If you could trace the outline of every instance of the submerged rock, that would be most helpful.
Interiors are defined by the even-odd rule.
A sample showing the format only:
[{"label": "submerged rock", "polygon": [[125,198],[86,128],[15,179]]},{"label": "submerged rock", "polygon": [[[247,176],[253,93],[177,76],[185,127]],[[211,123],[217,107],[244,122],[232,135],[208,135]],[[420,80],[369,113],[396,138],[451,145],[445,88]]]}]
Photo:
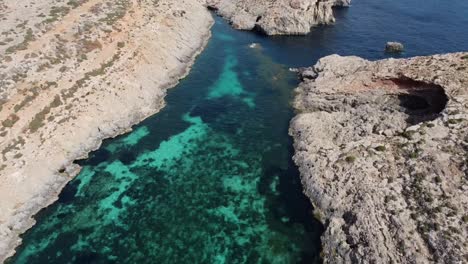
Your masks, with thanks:
[{"label": "submerged rock", "polygon": [[318,74],[315,78],[305,78],[297,90],[295,106],[299,113],[290,123],[290,133],[294,139],[295,154],[294,159],[300,170],[302,182],[306,193],[316,207],[316,213],[326,225],[326,229],[322,237],[324,263],[462,263],[467,261],[468,199],[468,98],[468,53],[449,54],[398,60],[392,59],[372,62],[356,57],[342,57],[334,55],[323,58],[310,70]]},{"label": "submerged rock", "polygon": [[309,33],[312,27],[321,24],[329,24],[335,21],[332,8],[340,6],[349,6],[351,0],[334,0],[330,1],[324,0],[260,0],[207,0],[207,6],[211,9],[216,10],[218,14],[228,19],[234,28],[244,30],[251,30],[255,29],[268,35],[303,35]]},{"label": "submerged rock", "polygon": [[404,45],[398,42],[387,42],[385,47],[385,51],[391,53],[400,53],[404,51]]}]

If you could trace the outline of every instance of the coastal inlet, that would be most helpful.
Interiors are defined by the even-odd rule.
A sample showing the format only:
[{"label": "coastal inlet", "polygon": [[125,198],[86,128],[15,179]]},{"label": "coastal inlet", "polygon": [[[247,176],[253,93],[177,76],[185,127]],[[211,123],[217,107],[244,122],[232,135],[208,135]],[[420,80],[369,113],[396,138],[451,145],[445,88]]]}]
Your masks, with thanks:
[{"label": "coastal inlet", "polygon": [[289,105],[293,89],[297,84],[296,77],[284,66],[275,63],[263,53],[261,46],[250,48],[248,44],[262,40],[260,36],[233,30],[219,18],[213,29],[213,37],[206,50],[198,59],[190,75],[175,88],[171,89],[166,97],[167,105],[161,112],[134,128],[132,133],[107,141],[86,160],[80,162],[84,169],[62,192],[57,203],[41,212],[37,218],[39,223],[24,236],[24,242],[10,263],[126,263],[130,262],[173,263],[189,263],[194,261],[204,263],[319,263],[321,224],[313,218],[311,204],[302,193],[298,172],[291,159],[292,153],[291,141],[287,134],[289,121],[293,114]]}]

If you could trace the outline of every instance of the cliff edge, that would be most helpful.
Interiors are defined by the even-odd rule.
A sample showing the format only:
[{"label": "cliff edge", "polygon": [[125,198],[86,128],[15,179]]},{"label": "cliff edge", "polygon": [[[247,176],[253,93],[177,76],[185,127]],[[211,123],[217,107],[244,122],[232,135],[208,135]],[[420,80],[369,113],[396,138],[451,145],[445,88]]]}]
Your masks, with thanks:
[{"label": "cliff edge", "polygon": [[356,57],[342,57],[334,55],[323,58],[313,67],[301,70],[304,81],[298,86],[295,104],[298,114],[290,123],[290,133],[294,138],[295,155],[294,159],[300,170],[304,191],[316,207],[315,215],[324,223],[326,230],[322,237],[324,263],[464,263],[468,261],[468,106],[468,53],[449,54],[405,59],[390,59],[372,62]]},{"label": "cliff edge", "polygon": [[164,105],[164,98],[167,89],[175,85],[187,73],[195,58],[204,47],[210,35],[210,28],[213,22],[212,16],[199,0],[74,0],[66,1],[44,0],[39,1],[27,0],[21,2],[6,0],[0,3],[0,124],[0,263],[14,252],[14,248],[22,242],[18,236],[34,224],[33,216],[41,209],[55,201],[65,184],[79,172],[80,168],[73,161],[87,156],[89,152],[98,148],[102,140],[129,131],[131,126],[160,110]]}]

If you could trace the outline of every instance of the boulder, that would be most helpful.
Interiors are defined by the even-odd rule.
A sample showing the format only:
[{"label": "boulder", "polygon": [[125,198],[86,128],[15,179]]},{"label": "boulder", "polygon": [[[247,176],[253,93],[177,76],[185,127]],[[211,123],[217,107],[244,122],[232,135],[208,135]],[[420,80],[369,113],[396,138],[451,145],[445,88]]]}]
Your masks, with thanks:
[{"label": "boulder", "polygon": [[385,51],[389,53],[400,53],[404,51],[404,45],[402,43],[396,42],[387,42],[385,47]]}]

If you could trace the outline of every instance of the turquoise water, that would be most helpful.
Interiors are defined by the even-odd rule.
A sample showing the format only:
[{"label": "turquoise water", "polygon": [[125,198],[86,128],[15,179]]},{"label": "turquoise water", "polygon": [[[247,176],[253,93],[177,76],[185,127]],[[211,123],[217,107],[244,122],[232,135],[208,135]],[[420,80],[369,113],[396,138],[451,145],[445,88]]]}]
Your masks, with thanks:
[{"label": "turquoise water", "polygon": [[244,263],[295,263],[303,261],[315,262],[319,253],[319,237],[323,227],[312,217],[312,208],[302,194],[297,171],[291,161],[292,152],[290,139],[287,135],[288,123],[292,115],[289,105],[292,88],[298,85],[295,76],[284,66],[275,63],[259,49],[253,49],[247,46],[259,36],[233,30],[219,18],[213,29],[214,34],[206,50],[199,58],[190,75],[168,94],[166,107],[158,114],[135,127],[132,133],[106,142],[86,160],[81,161],[84,170],[64,190],[58,202],[39,214],[37,225],[24,236],[24,243],[12,263]]},{"label": "turquoise water", "polygon": [[[39,223],[24,235],[24,243],[9,263],[320,263],[320,236],[324,227],[312,216],[312,207],[302,193],[297,169],[291,161],[293,150],[287,133],[289,121],[293,115],[290,105],[297,80],[287,67],[312,65],[319,57],[334,53],[359,55],[371,59],[377,59],[389,56],[381,51],[386,41],[395,40],[404,42],[408,50],[400,56],[424,55],[438,52],[468,50],[468,35],[466,31],[468,3],[463,0],[456,0],[449,2],[412,0],[401,2],[378,0],[356,0],[350,9],[337,10],[337,25],[318,28],[306,37],[265,37],[249,32],[235,31],[218,17],[213,28],[213,36],[207,48],[198,59],[189,76],[169,92],[166,98],[167,106],[159,113],[136,126],[132,133],[104,142],[103,146],[86,160],[79,162],[84,169],[63,191],[58,202],[40,212],[36,218]],[[261,48],[249,49],[249,43],[260,43]]]}]

